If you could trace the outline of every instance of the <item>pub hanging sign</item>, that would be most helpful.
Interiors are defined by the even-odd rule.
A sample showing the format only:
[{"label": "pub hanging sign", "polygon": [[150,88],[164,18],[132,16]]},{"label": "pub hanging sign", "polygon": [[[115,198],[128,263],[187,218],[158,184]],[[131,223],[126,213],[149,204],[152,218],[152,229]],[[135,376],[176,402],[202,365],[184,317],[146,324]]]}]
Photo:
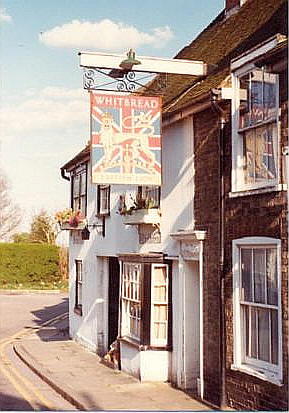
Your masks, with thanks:
[{"label": "pub hanging sign", "polygon": [[142,96],[118,94],[98,93],[90,91],[91,115],[91,143],[92,183],[147,185],[161,185],[161,135],[160,131],[161,107],[161,98],[152,96]]}]

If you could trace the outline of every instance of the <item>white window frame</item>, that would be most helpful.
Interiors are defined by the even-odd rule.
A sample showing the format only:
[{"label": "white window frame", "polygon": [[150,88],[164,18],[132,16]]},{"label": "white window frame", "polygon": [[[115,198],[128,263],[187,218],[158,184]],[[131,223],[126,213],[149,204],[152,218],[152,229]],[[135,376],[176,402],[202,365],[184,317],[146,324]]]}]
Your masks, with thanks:
[{"label": "white window frame", "polygon": [[97,210],[98,216],[106,216],[110,215],[110,185],[104,185],[100,184],[102,185],[98,185],[98,189],[97,194],[98,198],[97,203]]},{"label": "white window frame", "polygon": [[[140,298],[141,290],[141,264],[133,262],[122,262],[121,265],[121,337],[129,337],[138,342],[140,341],[141,321],[141,296]],[[140,309],[137,317],[136,315],[136,320],[138,323],[139,335],[134,335],[130,327],[132,316],[131,317],[129,306],[134,304],[138,305]],[[129,279],[129,283],[125,283],[124,275],[126,266],[138,267],[139,275],[138,282],[132,282]],[[131,283],[133,288],[132,295],[130,297],[129,290],[129,284]],[[132,275],[129,273],[129,277]]]},{"label": "white window frame", "polygon": [[[269,121],[276,125],[277,142],[274,146],[276,150],[276,179],[269,180],[266,182],[258,183],[244,184],[244,173],[243,168],[244,164],[243,147],[243,140],[239,125],[239,108],[240,104],[239,95],[240,77],[250,72],[255,69],[260,69],[255,66],[254,61],[261,56],[275,47],[278,43],[280,39],[276,36],[269,39],[258,47],[255,48],[245,53],[231,62],[232,97],[232,176],[232,194],[244,193],[249,191],[276,190],[280,189],[280,162],[279,158],[280,150],[280,129],[279,114],[280,110],[279,105],[279,83],[277,80],[276,103],[276,111],[277,109],[276,119]],[[254,128],[266,125],[269,122],[263,121],[254,126]]]},{"label": "white window frame", "polygon": [[[168,304],[169,276],[169,269],[167,264],[152,264],[151,285],[151,324],[150,328],[151,330],[150,334],[151,340],[150,339],[152,347],[153,346],[158,346],[162,347],[167,345],[168,341],[168,308],[169,302]],[[165,339],[159,339],[154,336],[154,323],[156,322],[154,319],[154,305],[158,305],[156,304],[165,305],[166,305],[166,335]],[[156,284],[154,277],[154,272],[155,268],[166,268],[166,298],[165,302],[155,301],[153,297],[154,288]]]},{"label": "white window frame", "polygon": [[[72,173],[71,188],[71,208],[76,211],[76,210],[80,210],[85,218],[87,212],[87,189],[88,181],[87,183],[88,174],[88,170],[87,163],[86,163],[76,168]],[[75,189],[76,181],[79,180],[78,185],[78,190],[76,193]]]},{"label": "white window frame", "polygon": [[[281,385],[282,377],[282,320],[281,297],[281,241],[275,238],[263,237],[246,237],[234,240],[233,239],[232,246],[233,290],[233,325],[234,347],[234,362],[231,368],[235,370],[239,370],[275,384]],[[245,358],[245,347],[244,336],[242,326],[241,301],[241,281],[240,252],[242,247],[254,248],[255,247],[269,247],[271,246],[277,249],[277,275],[278,299],[278,366],[260,360]]]}]

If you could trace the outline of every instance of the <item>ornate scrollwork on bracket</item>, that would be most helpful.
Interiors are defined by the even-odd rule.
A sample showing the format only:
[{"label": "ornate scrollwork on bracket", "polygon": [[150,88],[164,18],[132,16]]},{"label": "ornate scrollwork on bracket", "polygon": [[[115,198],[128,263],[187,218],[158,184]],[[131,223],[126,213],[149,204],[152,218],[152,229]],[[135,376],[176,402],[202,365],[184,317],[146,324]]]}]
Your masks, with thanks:
[{"label": "ornate scrollwork on bracket", "polygon": [[[148,75],[147,73],[142,75],[133,71],[125,71],[116,69],[109,71],[102,70],[97,68],[84,68],[83,77],[83,88],[89,90],[100,90],[135,93],[140,89],[142,93],[147,92],[157,94],[161,93],[167,85],[167,78],[166,74],[157,75],[154,81],[152,83],[151,79],[155,74],[151,73]],[[150,81],[148,81],[148,77],[150,77]],[[108,77],[110,81],[106,81]]]}]

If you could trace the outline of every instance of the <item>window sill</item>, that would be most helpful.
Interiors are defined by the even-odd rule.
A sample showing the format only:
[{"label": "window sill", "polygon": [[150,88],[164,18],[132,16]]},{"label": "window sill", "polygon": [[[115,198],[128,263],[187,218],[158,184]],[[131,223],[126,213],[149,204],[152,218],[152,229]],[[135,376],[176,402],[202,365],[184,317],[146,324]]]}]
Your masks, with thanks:
[{"label": "window sill", "polygon": [[285,184],[280,184],[276,185],[268,187],[256,189],[249,189],[237,191],[233,191],[229,193],[229,198],[234,198],[244,196],[256,195],[265,193],[274,192],[283,191],[287,190],[287,185]]},{"label": "window sill", "polygon": [[132,338],[126,336],[124,337],[118,337],[118,340],[122,342],[126,343],[134,347],[139,349],[141,346],[139,342],[139,341],[136,340]]},{"label": "window sill", "polygon": [[82,316],[82,306],[77,306],[75,307],[74,308],[74,313],[80,315],[78,316]]},{"label": "window sill", "polygon": [[129,337],[119,337],[118,340],[138,349],[140,351],[145,351],[149,350],[154,351],[172,351],[172,346],[168,345],[163,346],[147,345],[140,344],[138,341]]},{"label": "window sill", "polygon": [[236,371],[238,371],[258,378],[264,381],[266,381],[276,385],[280,387],[284,385],[283,384],[276,373],[274,373],[267,371],[261,371],[247,365],[242,365],[240,366],[232,364],[234,365],[231,365],[231,370]]}]

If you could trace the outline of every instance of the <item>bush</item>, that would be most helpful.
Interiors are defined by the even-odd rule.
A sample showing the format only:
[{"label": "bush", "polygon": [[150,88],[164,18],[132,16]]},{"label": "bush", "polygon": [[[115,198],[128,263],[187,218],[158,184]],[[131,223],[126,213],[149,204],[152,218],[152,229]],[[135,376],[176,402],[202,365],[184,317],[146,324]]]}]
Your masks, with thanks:
[{"label": "bush", "polygon": [[18,244],[8,243],[0,243],[0,288],[11,289],[61,289],[67,287],[67,281],[62,279],[59,269],[59,247],[54,245],[42,244],[16,243]]}]

